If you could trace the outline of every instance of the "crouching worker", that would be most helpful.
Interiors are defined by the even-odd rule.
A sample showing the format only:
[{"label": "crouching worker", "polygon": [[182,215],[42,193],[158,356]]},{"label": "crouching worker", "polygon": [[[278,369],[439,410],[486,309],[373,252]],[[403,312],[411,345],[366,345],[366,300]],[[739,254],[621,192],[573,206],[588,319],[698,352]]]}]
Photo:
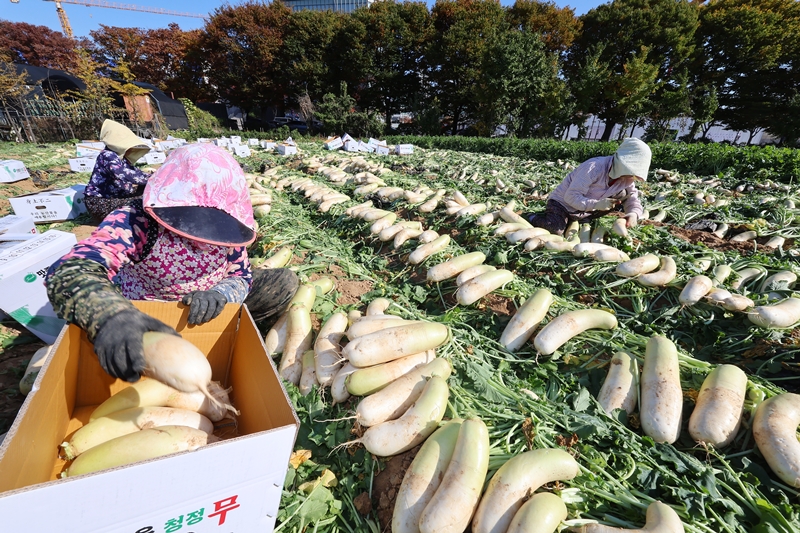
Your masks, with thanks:
[{"label": "crouching worker", "polygon": [[616,209],[618,204],[622,203],[628,228],[635,226],[643,213],[635,182],[646,179],[651,159],[651,150],[647,144],[637,138],[625,138],[613,155],[592,158],[579,165],[550,193],[544,213],[529,213],[522,215],[534,226],[543,228],[554,234],[562,235],[570,223],[574,221],[584,222],[603,216]]},{"label": "crouching worker", "polygon": [[122,124],[106,119],[101,129],[100,138],[106,145],[106,149],[102,150],[96,159],[92,174],[84,192],[84,201],[88,212],[97,223],[101,221],[112,211],[140,198],[150,175],[135,167],[135,162],[151,150],[148,144]]},{"label": "crouching worker", "polygon": [[144,370],[143,333],[150,331],[177,334],[173,328],[137,310],[129,300],[181,301],[189,307],[188,324],[203,324],[218,316],[226,303],[246,303],[255,320],[262,320],[284,310],[299,287],[297,275],[288,269],[251,269],[245,247],[255,240],[255,223],[244,173],[238,163],[224,149],[208,144],[193,144],[176,149],[148,181],[142,199],[132,205],[116,209],[103,220],[98,229],[50,267],[46,279],[48,296],[59,316],[85,330],[105,371],[112,376],[135,382]]}]

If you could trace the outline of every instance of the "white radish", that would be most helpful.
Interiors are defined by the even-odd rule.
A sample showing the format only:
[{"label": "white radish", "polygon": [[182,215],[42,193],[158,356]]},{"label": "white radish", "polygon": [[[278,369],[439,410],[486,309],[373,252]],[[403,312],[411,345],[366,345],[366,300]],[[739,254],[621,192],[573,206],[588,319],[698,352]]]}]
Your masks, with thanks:
[{"label": "white radish", "polygon": [[351,364],[347,363],[340,368],[331,383],[331,396],[334,405],[343,403],[350,398],[350,394],[347,389],[346,384],[346,378],[358,369]]},{"label": "white radish", "polygon": [[494,266],[485,264],[481,264],[468,268],[463,271],[457,276],[456,281],[457,286],[461,286],[472,279],[485,273],[490,271],[497,270]]},{"label": "white radish", "polygon": [[545,228],[525,228],[510,232],[505,233],[506,238],[509,243],[515,243],[524,242],[534,237],[537,237],[543,235],[548,235],[549,233]]},{"label": "white radish", "polygon": [[439,486],[420,517],[419,526],[420,533],[461,533],[466,530],[478,505],[482,488],[488,471],[489,453],[489,440],[488,429],[482,420],[476,418],[464,420],[461,426],[452,457],[443,475]]},{"label": "white radish", "polygon": [[611,359],[607,376],[599,392],[597,400],[605,412],[610,415],[617,409],[622,409],[630,416],[636,407],[639,387],[638,380],[638,366],[635,358],[624,352],[617,352]]},{"label": "white radish", "polygon": [[532,227],[516,222],[507,222],[502,224],[495,229],[493,233],[495,236],[505,235],[527,229],[532,229]]},{"label": "white radish", "polygon": [[325,387],[330,385],[339,369],[344,363],[341,354],[341,340],[347,327],[348,321],[347,315],[341,311],[330,316],[322,326],[314,343],[316,379],[321,386]]},{"label": "white radish", "polygon": [[370,333],[405,324],[410,324],[416,322],[405,320],[400,317],[393,315],[373,315],[356,318],[347,330],[346,335],[349,340],[353,340],[358,337],[361,337]]},{"label": "white radish", "polygon": [[646,274],[642,274],[637,277],[637,282],[643,285],[653,287],[659,287],[664,286],[674,280],[677,275],[677,266],[673,258],[665,255],[661,257],[660,262],[661,269]]},{"label": "white radish", "polygon": [[402,416],[420,396],[429,378],[435,375],[448,380],[452,370],[446,359],[440,358],[434,358],[430,363],[415,368],[404,375],[396,379],[380,390],[362,399],[356,407],[356,418],[362,426],[369,427]]},{"label": "white radish", "polygon": [[737,276],[737,279],[731,283],[731,287],[737,291],[750,281],[759,277],[766,273],[765,267],[749,267],[735,272]]},{"label": "white radish", "polygon": [[766,278],[763,282],[758,292],[764,293],[765,292],[781,289],[791,289],[797,281],[797,277],[795,273],[791,271],[785,270],[776,273]]},{"label": "white radish", "polygon": [[372,394],[382,389],[392,382],[416,368],[431,362],[435,356],[434,350],[427,351],[402,357],[385,363],[358,369],[347,377],[346,384],[348,391],[351,395],[363,396]]},{"label": "white radish", "polygon": [[739,429],[742,416],[748,380],[746,374],[739,368],[733,365],[725,364],[720,365],[710,372],[704,381],[699,392],[694,410],[690,416],[688,430],[693,439],[699,443],[712,445],[716,448],[723,448],[732,442]]},{"label": "white radish", "polygon": [[770,398],[760,403],[757,408],[754,416],[752,428],[754,439],[761,453],[774,473],[785,483],[794,488],[800,488],[800,442],[797,438],[796,434],[800,419],[800,395],[792,393],[783,393]]},{"label": "white radish", "polygon": [[509,322],[501,335],[499,342],[509,351],[513,353],[520,349],[532,335],[546,315],[554,300],[552,293],[546,289],[539,289],[530,297],[525,302],[518,310]]},{"label": "white radish", "polygon": [[736,235],[730,239],[730,242],[745,242],[754,240],[757,236],[757,232],[752,230],[748,230],[750,231],[745,231]]},{"label": "white radish", "polygon": [[724,300],[720,305],[727,310],[732,311],[744,311],[749,308],[755,305],[753,301],[749,298],[736,294],[731,294],[731,296]]},{"label": "white radish", "polygon": [[678,300],[684,306],[690,306],[695,304],[700,301],[700,299],[706,296],[713,287],[713,283],[711,279],[704,275],[696,275],[687,282],[680,294]]},{"label": "white radish", "polygon": [[502,269],[495,269],[479,275],[460,285],[456,293],[456,299],[460,305],[470,305],[491,292],[503,286],[514,278],[514,274],[508,270]]},{"label": "white radish", "polygon": [[398,419],[385,422],[369,427],[361,438],[352,441],[362,443],[371,454],[383,457],[392,456],[408,450],[421,443],[432,433],[436,430],[445,412],[449,395],[449,388],[445,380],[438,376],[433,376],[428,381],[422,393],[416,402]]},{"label": "white radish", "polygon": [[348,343],[343,350],[343,356],[352,364],[357,367],[362,368],[386,362],[406,356],[434,349],[446,342],[449,336],[449,328],[443,324],[432,322],[420,321],[389,328],[355,338]]},{"label": "white radish", "polygon": [[682,417],[683,398],[681,389],[677,349],[670,339],[660,336],[654,336],[649,339],[647,343],[641,380],[641,394],[640,421],[644,433],[660,443],[674,443],[679,435]]},{"label": "white radish", "polygon": [[422,233],[421,229],[411,228],[404,228],[396,234],[395,234],[392,247],[393,249],[397,249],[401,248],[406,241],[415,239],[419,237]]},{"label": "white radish", "polygon": [[434,266],[430,267],[427,273],[427,280],[431,282],[439,282],[456,276],[468,268],[476,265],[481,264],[485,261],[486,257],[482,252],[472,252],[454,258]]},{"label": "white radish", "polygon": [[567,518],[568,514],[566,506],[561,498],[554,494],[545,492],[535,494],[520,507],[509,525],[507,533],[554,533],[561,522]]},{"label": "white radish", "polygon": [[612,329],[617,327],[617,318],[609,312],[597,309],[583,309],[585,310],[568,311],[555,318],[546,325],[542,329],[536,336],[534,340],[534,345],[539,353],[543,355],[550,355],[575,336],[589,329]]},{"label": "white radish", "polygon": [[292,258],[293,253],[291,247],[282,247],[277,250],[268,258],[259,264],[257,268],[271,269],[272,268],[281,268],[286,266]]},{"label": "white radish", "polygon": [[579,466],[575,459],[564,450],[547,448],[527,451],[510,459],[498,469],[489,482],[472,521],[472,533],[505,533],[515,515],[527,497],[542,485],[556,481],[570,480],[578,474]]},{"label": "white radish", "polygon": [[445,249],[450,243],[450,235],[442,235],[430,242],[420,245],[409,255],[408,260],[409,264],[418,264],[420,263],[430,256]]},{"label": "white radish", "polygon": [[376,298],[370,302],[367,307],[365,312],[366,316],[384,315],[384,312],[391,306],[391,301],[386,298]]},{"label": "white radish", "polygon": [[292,305],[288,311],[286,340],[279,367],[281,377],[295,385],[299,384],[302,372],[302,355],[312,347],[313,339],[313,334],[311,318],[309,308],[304,305]]},{"label": "white radish", "polygon": [[527,227],[533,227],[530,222],[526,220],[521,216],[513,211],[513,207],[507,205],[500,210],[500,217],[507,222],[515,223],[520,224]]},{"label": "white radish", "polygon": [[628,237],[628,231],[625,218],[620,217],[616,219],[612,226],[611,231],[615,234],[624,237]]},{"label": "white radish", "polygon": [[575,257],[579,257],[594,256],[594,254],[600,250],[607,249],[611,249],[612,247],[608,245],[600,243],[586,242],[582,242],[573,247],[572,252]]},{"label": "white radish", "polygon": [[370,234],[380,234],[384,230],[390,227],[394,224],[397,217],[395,213],[389,213],[389,214],[375,221],[370,227]]},{"label": "white radish", "polygon": [[455,212],[457,217],[461,217],[471,215],[476,215],[482,213],[487,209],[487,205],[484,203],[476,203],[461,208]]},{"label": "white radish", "polygon": [[315,354],[314,350],[307,350],[303,355],[301,361],[301,374],[298,385],[301,395],[306,396],[312,391],[314,386],[318,383],[315,368]]},{"label": "white radish", "polygon": [[800,321],[800,299],[790,297],[776,304],[760,306],[755,307],[747,316],[752,323],[765,328],[787,328]]},{"label": "white radish", "polygon": [[422,232],[418,237],[418,241],[423,244],[429,243],[437,239],[439,235],[436,231],[428,229]]},{"label": "white radish", "polygon": [[625,277],[632,277],[651,272],[657,269],[661,262],[659,257],[653,254],[647,254],[619,264],[615,269],[616,274]]},{"label": "white radish", "polygon": [[630,257],[624,252],[615,248],[611,247],[609,248],[605,248],[598,250],[594,253],[594,259],[598,261],[613,262],[620,262],[629,261]]},{"label": "white radish", "polygon": [[609,526],[598,524],[587,524],[575,529],[576,533],[684,533],[685,529],[677,513],[670,507],[660,502],[651,502],[647,509],[645,526],[640,529],[628,529]]},{"label": "white radish", "polygon": [[392,519],[392,533],[419,533],[419,523],[421,515],[438,488],[446,469],[450,462],[453,455],[460,430],[462,421],[458,419],[449,422],[434,432],[425,442],[406,471],[397,494]]}]

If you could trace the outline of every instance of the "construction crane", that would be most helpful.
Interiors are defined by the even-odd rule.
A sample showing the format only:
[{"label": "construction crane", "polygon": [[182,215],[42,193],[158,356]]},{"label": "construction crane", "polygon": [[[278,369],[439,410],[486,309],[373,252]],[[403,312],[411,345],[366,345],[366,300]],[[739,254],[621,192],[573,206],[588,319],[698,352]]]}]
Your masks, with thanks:
[{"label": "construction crane", "polygon": [[[131,4],[108,2],[104,0],[45,0],[52,1],[56,4],[56,9],[63,32],[70,38],[73,38],[73,32],[66,13],[61,4],[70,4],[81,5],[89,7],[96,7],[116,9],[151,13],[175,16],[197,18],[205,19],[207,15],[192,13],[174,11],[160,8],[144,7]],[[20,0],[11,0],[12,3],[18,3]]]}]

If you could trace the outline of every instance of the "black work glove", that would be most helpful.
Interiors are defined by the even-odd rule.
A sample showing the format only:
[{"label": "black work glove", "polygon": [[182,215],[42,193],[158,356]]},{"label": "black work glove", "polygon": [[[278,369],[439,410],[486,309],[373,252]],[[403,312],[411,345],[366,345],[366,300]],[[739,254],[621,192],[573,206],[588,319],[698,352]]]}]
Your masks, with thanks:
[{"label": "black work glove", "polygon": [[145,368],[145,363],[143,351],[143,334],[152,331],[178,335],[174,329],[166,324],[135,309],[118,312],[100,325],[94,341],[94,348],[101,366],[109,375],[130,382],[137,381]]},{"label": "black work glove", "polygon": [[218,316],[228,302],[224,295],[216,291],[211,290],[207,291],[195,291],[186,295],[182,299],[182,303],[190,306],[188,321],[189,324],[196,325],[203,324]]}]

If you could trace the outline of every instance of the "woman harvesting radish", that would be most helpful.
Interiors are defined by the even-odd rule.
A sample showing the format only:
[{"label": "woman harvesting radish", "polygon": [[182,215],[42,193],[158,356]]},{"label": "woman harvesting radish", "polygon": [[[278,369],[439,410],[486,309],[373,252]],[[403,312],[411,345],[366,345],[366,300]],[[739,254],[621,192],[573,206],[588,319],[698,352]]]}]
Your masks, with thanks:
[{"label": "woman harvesting radish", "polygon": [[549,195],[545,211],[541,213],[530,213],[523,215],[534,226],[543,228],[554,234],[562,235],[570,222],[590,220],[608,214],[619,202],[623,204],[626,219],[626,227],[630,228],[636,225],[643,212],[635,183],[637,179],[644,181],[648,173],[651,159],[651,150],[647,144],[637,138],[625,138],[613,156],[595,157],[584,162],[569,174]]},{"label": "woman harvesting radish", "polygon": [[299,286],[297,275],[286,269],[251,269],[245,247],[256,239],[255,224],[245,177],[240,166],[225,150],[209,144],[193,144],[176,149],[149,180],[140,201],[112,211],[87,240],[82,241],[50,267],[46,281],[50,301],[60,316],[86,330],[101,364],[110,375],[129,381],[136,381],[144,370],[143,333],[150,331],[177,334],[171,327],[135,309],[130,300],[180,301],[189,306],[188,324],[204,324],[219,315],[226,303],[245,303],[257,321],[283,311]]}]

